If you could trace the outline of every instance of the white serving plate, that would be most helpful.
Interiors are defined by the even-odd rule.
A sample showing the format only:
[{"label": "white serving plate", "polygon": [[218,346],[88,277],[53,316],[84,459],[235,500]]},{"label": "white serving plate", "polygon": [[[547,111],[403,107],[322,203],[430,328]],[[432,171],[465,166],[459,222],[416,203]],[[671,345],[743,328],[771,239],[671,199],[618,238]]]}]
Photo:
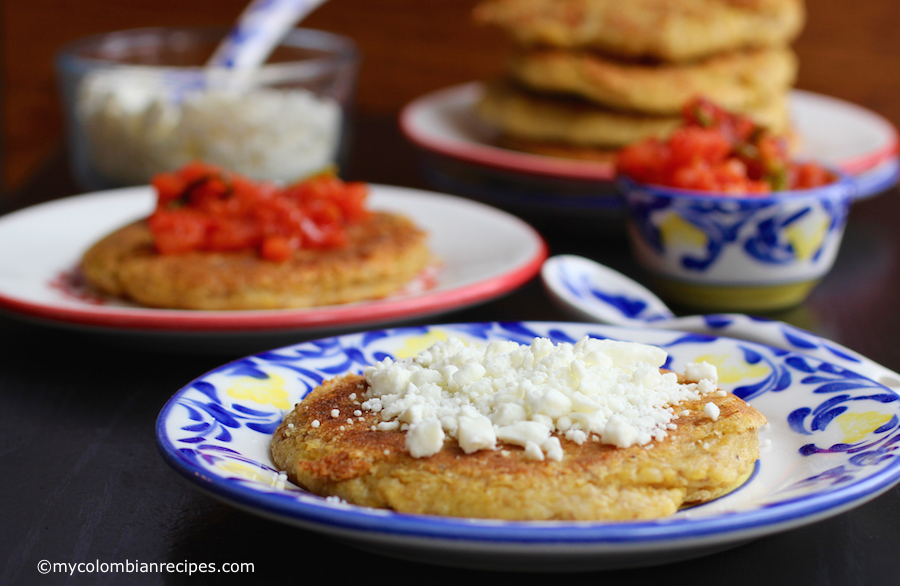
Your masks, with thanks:
[{"label": "white serving plate", "polygon": [[391,186],[372,185],[370,208],[397,211],[410,217],[429,233],[429,245],[440,262],[432,286],[379,300],[306,309],[243,311],[156,310],[93,295],[77,287],[77,267],[84,251],[104,235],[151,212],[156,201],[150,187],[137,187],[93,193],[49,202],[0,217],[0,308],[15,316],[88,332],[122,336],[161,346],[174,344],[190,349],[242,347],[271,347],[339,331],[433,315],[486,301],[517,288],[537,274],[547,253],[545,242],[531,226],[510,214],[464,198]]}]

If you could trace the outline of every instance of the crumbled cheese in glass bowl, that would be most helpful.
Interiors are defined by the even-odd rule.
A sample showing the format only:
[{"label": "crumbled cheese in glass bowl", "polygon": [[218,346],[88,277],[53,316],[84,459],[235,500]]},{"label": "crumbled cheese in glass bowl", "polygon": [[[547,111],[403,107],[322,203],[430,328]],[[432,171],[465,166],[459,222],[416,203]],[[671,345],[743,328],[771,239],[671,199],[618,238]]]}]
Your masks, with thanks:
[{"label": "crumbled cheese in glass bowl", "polygon": [[345,151],[346,119],[354,92],[358,59],[355,46],[349,39],[320,31],[297,29],[291,32],[269,60],[255,75],[236,84],[231,72],[208,70],[201,65],[227,29],[189,28],[157,28],[111,33],[77,41],[61,51],[57,63],[68,115],[73,173],[85,189],[99,189],[147,183],[155,173],[173,170],[193,160],[202,160],[259,180],[294,181],[334,164],[340,165]]}]

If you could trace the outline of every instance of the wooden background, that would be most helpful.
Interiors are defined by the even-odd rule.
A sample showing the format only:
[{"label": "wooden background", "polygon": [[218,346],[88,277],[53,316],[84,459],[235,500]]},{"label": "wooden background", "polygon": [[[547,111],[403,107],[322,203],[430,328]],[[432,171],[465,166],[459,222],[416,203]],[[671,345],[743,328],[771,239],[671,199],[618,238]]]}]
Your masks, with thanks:
[{"label": "wooden background", "polygon": [[[91,34],[144,26],[226,24],[233,22],[247,2],[241,0],[2,0],[2,94],[2,188],[8,192],[24,184],[59,147],[64,131],[53,71],[53,54],[67,42]],[[470,80],[489,78],[501,69],[509,44],[498,31],[474,26],[469,16],[477,0],[330,0],[309,17],[303,25],[348,35],[359,44],[363,57],[358,98],[360,113],[394,115],[408,101],[428,91]],[[900,122],[900,2],[894,0],[808,0],[808,25],[795,46],[802,62],[798,87],[850,100],[881,113],[896,124]]]}]

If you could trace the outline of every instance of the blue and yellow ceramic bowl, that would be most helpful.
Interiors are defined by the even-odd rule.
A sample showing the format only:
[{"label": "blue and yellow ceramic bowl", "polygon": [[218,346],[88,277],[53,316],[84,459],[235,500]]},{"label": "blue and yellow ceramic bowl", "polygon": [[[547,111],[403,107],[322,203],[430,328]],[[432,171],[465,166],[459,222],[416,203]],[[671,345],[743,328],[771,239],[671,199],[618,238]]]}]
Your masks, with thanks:
[{"label": "blue and yellow ceramic bowl", "polygon": [[649,272],[659,293],[673,302],[692,307],[720,311],[767,311],[787,308],[801,303],[832,266],[841,242],[855,188],[851,178],[840,174],[835,182],[818,188],[779,192],[768,195],[739,196],[678,189],[637,183],[627,178],[619,178],[619,184],[628,212],[628,232],[633,254],[641,266]]}]

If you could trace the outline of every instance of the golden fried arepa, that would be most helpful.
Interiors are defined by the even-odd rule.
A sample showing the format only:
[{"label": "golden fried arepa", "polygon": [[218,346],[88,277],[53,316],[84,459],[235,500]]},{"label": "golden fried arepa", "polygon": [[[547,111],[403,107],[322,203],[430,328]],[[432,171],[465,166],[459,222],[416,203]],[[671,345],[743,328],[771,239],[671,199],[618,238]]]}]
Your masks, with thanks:
[{"label": "golden fried arepa", "polygon": [[343,248],[297,250],[286,262],[274,262],[261,259],[255,250],[232,252],[197,251],[180,254],[162,255],[156,252],[151,231],[144,220],[133,223],[105,237],[86,252],[82,261],[82,272],[89,284],[104,294],[128,299],[149,307],[181,309],[224,310],[298,308],[345,303],[382,297],[394,292],[414,278],[429,262],[430,254],[426,244],[426,234],[405,217],[386,213],[375,213],[368,220],[347,226],[349,245]]},{"label": "golden fried arepa", "polygon": [[[732,491],[749,477],[759,456],[758,428],[766,423],[765,416],[732,394],[709,396],[697,401],[680,403],[677,429],[662,441],[622,448],[587,440],[579,445],[559,437],[565,455],[562,461],[528,459],[522,447],[501,443],[494,449],[465,454],[455,439],[446,439],[442,450],[430,457],[414,458],[405,450],[405,431],[373,431],[378,415],[359,407],[367,382],[361,375],[348,375],[324,382],[295,407],[276,430],[270,447],[274,463],[296,484],[320,496],[335,496],[358,505],[385,508],[406,513],[515,520],[630,520],[656,518],[672,514],[682,507],[705,502]],[[715,421],[703,410],[711,401],[719,407]]]},{"label": "golden fried arepa", "polygon": [[[480,117],[519,144],[551,144],[570,147],[576,150],[586,148],[613,149],[651,137],[664,139],[682,123],[680,115],[654,116],[614,111],[580,99],[538,94],[501,81],[489,84],[476,107]],[[777,133],[785,133],[788,128],[789,117],[786,96],[778,96],[770,103],[743,112],[759,124]]]},{"label": "golden fried arepa", "polygon": [[730,111],[747,112],[782,99],[795,82],[797,71],[797,58],[789,48],[769,48],[724,53],[687,65],[645,64],[609,59],[595,52],[579,52],[548,49],[517,52],[510,64],[509,76],[524,87],[543,93],[575,95],[610,109],[654,115],[679,115],[685,103],[701,95]]},{"label": "golden fried arepa", "polygon": [[477,22],[496,26],[504,30],[516,43],[524,45],[545,45],[567,49],[588,48],[627,58],[649,58],[672,62],[685,62],[705,57],[716,53],[751,47],[783,46],[791,42],[799,33],[805,23],[805,8],[802,0],[487,0],[475,7],[474,17]]}]

